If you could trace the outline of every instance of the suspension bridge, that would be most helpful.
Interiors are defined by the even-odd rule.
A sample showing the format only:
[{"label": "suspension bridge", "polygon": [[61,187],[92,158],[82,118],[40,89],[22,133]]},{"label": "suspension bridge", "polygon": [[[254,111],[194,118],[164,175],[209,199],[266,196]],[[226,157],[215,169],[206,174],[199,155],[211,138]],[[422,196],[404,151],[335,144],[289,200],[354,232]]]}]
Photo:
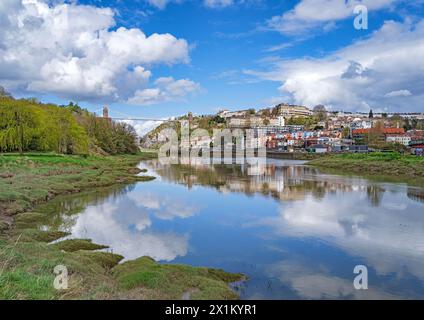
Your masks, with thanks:
[{"label": "suspension bridge", "polygon": [[111,110],[107,107],[105,107],[98,110],[94,111],[94,114],[99,117],[110,119],[118,121],[127,121],[148,122],[164,122],[173,120],[173,118],[172,117],[168,118],[153,118],[141,117],[133,116],[120,112],[116,110]]}]

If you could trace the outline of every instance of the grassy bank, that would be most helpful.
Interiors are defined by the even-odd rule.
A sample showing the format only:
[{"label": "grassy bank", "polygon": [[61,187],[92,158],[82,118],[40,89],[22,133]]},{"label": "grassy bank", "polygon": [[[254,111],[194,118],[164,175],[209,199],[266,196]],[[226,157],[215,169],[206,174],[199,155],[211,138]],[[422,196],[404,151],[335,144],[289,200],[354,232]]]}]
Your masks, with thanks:
[{"label": "grassy bank", "polygon": [[308,162],[309,165],[315,166],[325,170],[329,170],[336,173],[341,172],[347,174],[352,173],[367,176],[377,176],[384,177],[398,181],[415,182],[413,184],[424,185],[424,158],[408,155],[403,155],[395,153],[371,153],[369,154],[350,154],[330,155]]},{"label": "grassy bank", "polygon": [[86,189],[107,186],[119,183],[128,183],[149,180],[149,177],[137,176],[134,166],[141,160],[150,158],[154,155],[147,153],[131,155],[100,157],[88,156],[89,157],[49,154],[26,154],[22,156],[15,154],[0,155],[0,212],[4,215],[11,216],[17,213],[29,210],[35,205],[48,200],[58,194],[74,193]]},{"label": "grassy bank", "polygon": [[[50,154],[26,154],[22,156],[14,154],[0,155],[0,299],[178,299],[182,298],[203,299],[237,299],[236,294],[228,288],[228,283],[242,279],[241,275],[227,273],[221,270],[177,265],[159,264],[147,257],[119,264],[123,257],[118,254],[98,251],[107,248],[101,244],[92,243],[90,239],[59,240],[68,235],[64,232],[39,230],[39,223],[46,217],[34,210],[35,206],[46,201],[59,194],[75,193],[86,189],[151,180],[151,177],[135,175],[140,171],[134,166],[141,160],[156,157],[154,154],[143,153],[129,156],[92,157],[66,156]],[[53,286],[55,275],[52,270],[58,265],[63,265],[67,267],[69,275],[69,289],[56,291]]]},{"label": "grassy bank", "polygon": [[[136,299],[180,299],[187,297],[194,299],[236,299],[237,295],[229,289],[228,283],[242,279],[241,275],[227,273],[221,270],[180,265],[160,264],[147,257],[118,264],[124,258],[118,254],[94,251],[103,246],[94,244],[87,240],[76,240],[72,243],[60,244],[47,244],[43,239],[50,240],[56,236],[32,229],[22,229],[5,239],[4,234],[0,239],[0,299]],[[53,286],[55,275],[52,270],[59,265],[67,266],[69,277],[67,290],[56,290]],[[35,233],[39,235],[34,238]]]},{"label": "grassy bank", "polygon": [[313,160],[323,158],[324,154],[315,153],[299,152],[287,152],[271,151],[267,151],[267,157],[276,159],[293,160]]}]

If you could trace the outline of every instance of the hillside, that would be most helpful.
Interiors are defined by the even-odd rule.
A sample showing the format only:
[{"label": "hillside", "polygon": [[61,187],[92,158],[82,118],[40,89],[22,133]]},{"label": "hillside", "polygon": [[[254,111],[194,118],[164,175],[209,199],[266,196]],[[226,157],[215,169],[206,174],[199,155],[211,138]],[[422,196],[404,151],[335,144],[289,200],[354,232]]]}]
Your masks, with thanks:
[{"label": "hillside", "polygon": [[[162,130],[169,129],[174,129],[180,137],[181,127],[180,121],[188,120],[188,116],[184,116],[174,120],[165,122],[160,125],[145,135],[141,140],[141,146],[144,148],[158,149],[164,141],[161,140],[160,133]],[[206,129],[211,135],[214,129],[223,129],[228,127],[228,123],[224,119],[217,115],[204,115],[193,117],[190,128],[190,133],[197,129]]]}]

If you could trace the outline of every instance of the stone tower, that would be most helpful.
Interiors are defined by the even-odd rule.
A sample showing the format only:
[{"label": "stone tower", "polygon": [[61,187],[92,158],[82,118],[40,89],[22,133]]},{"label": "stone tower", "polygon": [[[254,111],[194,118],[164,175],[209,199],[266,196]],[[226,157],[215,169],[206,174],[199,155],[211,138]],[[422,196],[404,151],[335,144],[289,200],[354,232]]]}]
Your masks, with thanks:
[{"label": "stone tower", "polygon": [[109,119],[109,110],[107,106],[104,106],[103,111],[103,118],[108,119]]}]

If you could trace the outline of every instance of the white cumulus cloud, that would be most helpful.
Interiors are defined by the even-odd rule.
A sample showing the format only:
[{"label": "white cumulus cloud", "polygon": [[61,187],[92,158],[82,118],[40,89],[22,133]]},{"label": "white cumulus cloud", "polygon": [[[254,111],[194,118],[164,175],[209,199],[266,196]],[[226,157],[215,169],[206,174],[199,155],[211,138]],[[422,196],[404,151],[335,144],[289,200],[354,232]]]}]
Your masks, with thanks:
[{"label": "white cumulus cloud", "polygon": [[291,10],[286,12],[281,15],[273,17],[267,21],[268,27],[285,34],[300,34],[315,28],[324,29],[332,28],[334,22],[354,16],[354,10],[357,5],[365,5],[369,11],[386,8],[400,0],[302,0]]},{"label": "white cumulus cloud", "polygon": [[136,105],[149,105],[176,100],[180,100],[187,95],[198,92],[200,89],[200,85],[190,80],[186,79],[175,80],[174,78],[170,77],[164,77],[156,79],[155,83],[157,87],[140,90],[135,92],[134,96],[128,99],[128,103]]},{"label": "white cumulus cloud", "polygon": [[130,125],[134,128],[136,132],[139,137],[142,137],[157,127],[161,124],[167,120],[164,119],[163,121],[151,120],[144,121],[128,120],[122,120],[122,122],[124,122]]},{"label": "white cumulus cloud", "polygon": [[[320,58],[302,58],[290,60],[280,60],[272,64],[272,68],[267,71],[257,71],[247,70],[246,73],[257,76],[263,79],[281,82],[280,91],[291,98],[293,102],[311,106],[322,104],[338,109],[355,110],[359,109],[366,110],[370,108],[397,111],[423,111],[422,99],[424,98],[424,41],[424,20],[414,24],[388,21],[368,38],[363,40],[357,41],[346,47]],[[387,93],[391,93],[392,99],[387,99]],[[400,91],[399,88],[408,88],[408,91]]]},{"label": "white cumulus cloud", "polygon": [[115,12],[111,9],[75,4],[60,3],[49,6],[45,0],[2,0],[0,6],[0,81],[13,91],[28,91],[55,94],[59,97],[82,100],[118,100],[123,101],[134,95],[136,91],[147,87],[152,74],[151,69],[155,64],[166,64],[189,63],[189,46],[186,40],[177,38],[170,34],[157,34],[147,35],[140,29],[115,28]]}]

